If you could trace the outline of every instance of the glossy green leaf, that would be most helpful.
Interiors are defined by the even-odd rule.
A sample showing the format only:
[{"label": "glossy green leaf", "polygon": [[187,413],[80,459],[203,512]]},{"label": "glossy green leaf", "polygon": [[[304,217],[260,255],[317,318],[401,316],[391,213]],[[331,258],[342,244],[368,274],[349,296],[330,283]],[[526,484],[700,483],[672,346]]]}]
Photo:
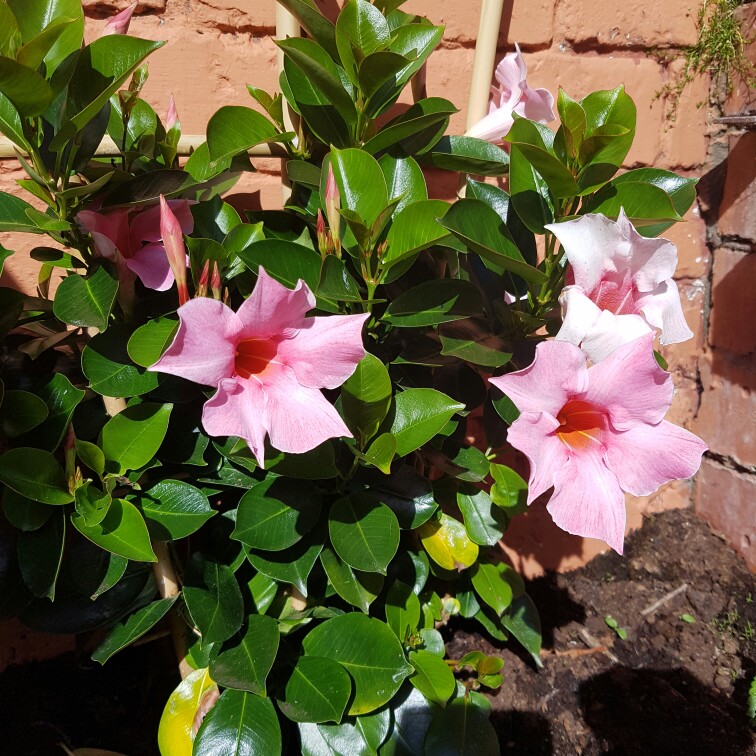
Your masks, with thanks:
[{"label": "glossy green leaf", "polygon": [[43,233],[42,229],[32,222],[27,214],[26,210],[33,210],[32,206],[20,198],[4,192],[0,192],[0,232]]},{"label": "glossy green leaf", "polygon": [[416,630],[420,622],[421,610],[419,599],[413,590],[413,586],[407,584],[401,581],[394,581],[389,588],[385,600],[385,606],[386,622],[401,642],[406,642],[410,634]]},{"label": "glossy green leaf", "polygon": [[207,125],[207,142],[211,160],[216,161],[224,161],[259,144],[276,140],[279,136],[276,127],[264,116],[258,112],[243,106],[223,106],[213,115]]},{"label": "glossy green leaf", "polygon": [[150,462],[160,447],[166,434],[172,408],[171,404],[158,404],[145,402],[125,409],[108,421],[102,431],[102,449],[107,462],[113,462],[118,472],[138,469]]},{"label": "glossy green leaf", "polygon": [[111,311],[118,291],[118,279],[106,266],[100,265],[86,278],[76,274],[68,276],[62,280],[53,302],[53,312],[58,319],[70,325],[96,328],[102,332],[107,328]]},{"label": "glossy green leaf", "polygon": [[527,495],[528,487],[526,481],[517,473],[507,466],[491,463],[490,473],[494,480],[494,484],[491,489],[490,494],[492,501],[498,506],[504,509],[510,517],[524,513],[527,509]]},{"label": "glossy green leaf", "polygon": [[341,400],[344,417],[348,426],[361,443],[373,437],[386,416],[391,402],[392,388],[391,380],[383,362],[368,352],[357,366],[354,372],[342,386]]},{"label": "glossy green leaf", "polygon": [[663,189],[650,183],[629,181],[617,183],[611,182],[594,194],[586,199],[581,210],[586,213],[600,213],[612,218],[617,218],[622,208],[631,222],[637,227],[671,224],[682,219],[676,210],[670,198]]},{"label": "glossy green leaf", "polygon": [[441,343],[441,355],[452,356],[470,363],[484,367],[493,368],[500,367],[508,363],[512,357],[512,353],[505,350],[508,345],[504,340],[491,333],[489,324],[483,321],[470,318],[446,325],[439,330],[439,336]]},{"label": "glossy green leaf", "polygon": [[20,570],[25,583],[34,596],[48,598],[55,601],[56,583],[62,560],[65,541],[65,517],[59,509],[38,529],[20,534],[17,543],[17,554]]},{"label": "glossy green leaf", "polygon": [[[367,226],[371,225],[388,204],[388,193],[383,173],[377,161],[363,150],[353,149],[339,150],[333,149],[330,154],[330,161],[339,191],[341,207],[353,210]],[[327,171],[324,167],[321,177],[321,196],[325,197],[325,182],[327,178]]]},{"label": "glossy green leaf", "polygon": [[495,506],[486,492],[468,484],[463,484],[457,492],[457,504],[463,516],[466,529],[471,539],[476,543],[483,546],[493,546],[501,539],[508,524],[508,517],[500,508]]},{"label": "glossy green leaf", "polygon": [[479,563],[473,568],[471,578],[473,586],[478,596],[500,616],[512,602],[513,594],[511,585],[503,579],[496,567],[491,564]]},{"label": "glossy green leaf", "polygon": [[93,602],[112,588],[115,587],[124,575],[128,566],[128,560],[115,554],[102,552],[107,559],[107,565],[99,584],[95,589],[90,597]]},{"label": "glossy green leaf", "polygon": [[287,287],[293,289],[299,280],[304,280],[313,291],[318,287],[321,265],[321,259],[319,254],[310,248],[292,242],[279,239],[266,239],[255,242],[238,254],[241,259],[253,272],[257,272],[258,267],[262,266],[268,274]]},{"label": "glossy green leaf", "polygon": [[85,393],[82,389],[76,388],[64,374],[56,373],[47,384],[38,390],[39,397],[45,401],[48,411],[46,419],[23,440],[53,452],[59,445],[71,421],[74,411],[84,397]]},{"label": "glossy green leaf", "polygon": [[368,615],[371,603],[376,599],[384,584],[384,576],[374,572],[361,572],[353,569],[330,549],[324,548],[320,555],[321,562],[331,585],[338,595],[348,603],[358,608]]},{"label": "glossy green leaf", "polygon": [[368,100],[375,95],[381,96],[386,88],[391,89],[397,87],[397,75],[405,69],[409,62],[407,58],[394,52],[384,50],[380,50],[367,55],[359,65],[358,81],[359,87]]},{"label": "glossy green leaf", "polygon": [[134,363],[142,367],[149,367],[157,362],[161,355],[173,340],[178,329],[179,322],[172,318],[160,317],[150,321],[137,329],[130,337],[127,344],[127,351],[129,356]]},{"label": "glossy green leaf", "polygon": [[218,655],[210,663],[210,673],[214,680],[224,687],[242,690],[262,696],[266,695],[266,680],[275,660],[280,640],[277,620],[262,614],[253,614],[248,617],[246,628],[241,636],[226,642]]},{"label": "glossy green leaf", "polygon": [[512,203],[518,215],[529,230],[536,234],[545,234],[544,226],[554,222],[554,213],[555,201],[545,181],[530,163],[525,155],[517,146],[513,145],[510,151],[510,191]]},{"label": "glossy green leaf", "polygon": [[376,467],[386,475],[390,475],[392,462],[396,454],[397,444],[395,437],[389,433],[383,433],[372,440],[369,446],[362,455],[362,459],[366,462]]},{"label": "glossy green leaf", "polygon": [[311,530],[318,518],[321,507],[320,499],[310,486],[300,484],[285,478],[270,477],[248,490],[240,500],[237,515],[236,526],[230,537],[243,543],[248,547],[265,551],[280,551],[288,548],[296,543]]},{"label": "glossy green leaf", "polygon": [[286,682],[283,693],[279,699],[278,705],[283,714],[292,721],[318,723],[331,722],[340,723],[352,692],[351,678],[343,666],[330,658],[306,655],[298,658]]},{"label": "glossy green leaf", "polygon": [[411,651],[408,658],[415,672],[409,678],[410,683],[422,693],[427,699],[436,703],[443,707],[452,695],[456,686],[455,678],[448,664],[438,656],[425,650]]},{"label": "glossy green leaf", "polygon": [[407,663],[400,643],[388,626],[376,619],[368,617],[361,613],[355,612],[329,619],[309,632],[303,641],[303,647],[307,655],[328,657],[342,664],[353,679],[355,690],[348,713],[353,716],[373,711],[389,701],[398,690],[404,680],[413,670]]},{"label": "glossy green leaf", "polygon": [[202,645],[226,640],[239,630],[243,621],[243,601],[241,592],[233,572],[228,566],[208,558],[198,553],[193,553],[186,574],[183,594],[186,605],[193,621],[202,635]]},{"label": "glossy green leaf", "polygon": [[205,717],[197,734],[193,750],[193,756],[279,756],[282,752],[282,738],[279,722],[272,701],[267,698],[227,688]]},{"label": "glossy green leaf", "polygon": [[23,532],[35,531],[44,525],[50,518],[55,510],[47,506],[31,500],[7,487],[2,491],[2,507],[3,513],[10,524]]},{"label": "glossy green leaf", "polygon": [[51,453],[40,449],[19,447],[8,451],[0,457],[0,482],[27,498],[46,504],[59,505],[67,504],[73,501],[73,495],[70,493],[63,469]]},{"label": "glossy green leaf", "polygon": [[96,444],[76,439],[75,444],[76,453],[79,460],[91,470],[100,476],[104,473],[105,467],[105,458],[103,452]]},{"label": "glossy green leaf", "polygon": [[498,266],[515,274],[532,283],[543,283],[546,279],[544,274],[526,262],[511,236],[507,228],[497,213],[482,201],[474,199],[465,199],[455,203],[440,222],[444,227],[450,231],[469,249]]},{"label": "glossy green leaf", "polygon": [[389,507],[397,517],[401,529],[405,530],[417,528],[431,517],[439,506],[435,502],[431,484],[426,478],[415,471],[411,465],[406,464],[400,466],[390,476],[381,476],[378,480],[371,482],[370,489],[371,494]]},{"label": "glossy green leaf", "polygon": [[429,152],[422,157],[422,164],[442,169],[482,176],[505,176],[509,170],[509,157],[506,152],[499,147],[477,138],[466,136],[443,136],[433,147]]},{"label": "glossy green leaf", "polygon": [[532,656],[537,666],[542,667],[542,662],[540,656],[542,636],[540,619],[537,608],[530,597],[525,593],[514,599],[508,609],[501,617],[502,623],[509,631],[524,647]]},{"label": "glossy green leaf", "polygon": [[92,654],[92,659],[102,665],[115,654],[141,637],[159,622],[168,612],[176,601],[176,596],[155,601],[140,609],[115,627]]},{"label": "glossy green leaf", "polygon": [[336,23],[336,43],[340,59],[350,80],[356,85],[359,81],[358,71],[361,62],[372,53],[387,46],[390,39],[389,27],[384,17],[377,8],[365,0],[348,0],[339,14]]},{"label": "glossy green leaf", "polygon": [[435,245],[448,236],[448,232],[440,223],[450,208],[449,204],[440,200],[420,200],[407,205],[395,216],[387,237],[387,247],[385,255],[381,262],[384,267],[388,268],[413,257],[423,250]]},{"label": "glossy green leaf", "polygon": [[76,513],[71,515],[71,522],[80,533],[101,548],[133,561],[152,562],[158,561],[152,549],[147,527],[142,516],[134,505],[124,499],[113,499],[106,515],[98,524],[87,525],[83,517]]},{"label": "glossy green leaf", "polygon": [[45,402],[35,394],[26,391],[14,390],[7,390],[4,395],[2,406],[0,410],[0,431],[7,438],[15,438],[40,425],[48,415],[48,408]]},{"label": "glossy green leaf", "polygon": [[386,741],[381,748],[381,756],[414,756],[425,753],[424,748],[426,733],[437,707],[431,704],[425,696],[416,688],[410,685],[406,685],[392,701],[393,725]]},{"label": "glossy green leaf", "polygon": [[146,520],[153,537],[159,540],[173,540],[186,537],[200,529],[215,513],[204,493],[189,483],[176,480],[162,480],[139,494],[138,502],[140,509]]},{"label": "glossy green leaf", "polygon": [[91,481],[87,480],[75,489],[75,504],[76,512],[82,517],[83,521],[86,526],[94,526],[100,523],[106,515],[112,503],[112,497],[109,492],[104,492],[93,485]]},{"label": "glossy green leaf", "polygon": [[395,209],[396,214],[412,203],[428,199],[425,180],[422,170],[415,160],[410,157],[396,157],[386,154],[378,160],[386,181],[389,199],[401,198]]},{"label": "glossy green leaf", "polygon": [[23,133],[23,126],[18,112],[9,99],[0,92],[0,132],[14,143],[20,150],[28,152],[30,147]]},{"label": "glossy green leaf", "polygon": [[28,118],[39,115],[45,111],[53,100],[53,92],[49,84],[39,73],[8,57],[0,56],[0,91],[14,106],[21,115]]},{"label": "glossy green leaf", "polygon": [[37,35],[26,42],[18,51],[16,55],[16,61],[33,70],[37,70],[51,50],[63,35],[73,30],[79,23],[76,19],[58,18],[53,20]]},{"label": "glossy green leaf", "polygon": [[440,279],[424,282],[400,294],[390,303],[383,317],[384,321],[398,327],[423,327],[465,318],[483,313],[483,298],[479,288],[470,282],[457,279]]},{"label": "glossy green leaf", "polygon": [[497,735],[489,719],[490,705],[482,695],[473,692],[464,696],[456,697],[443,709],[436,712],[428,729],[425,741],[425,754],[447,754],[457,756],[498,756],[500,749]]},{"label": "glossy green leaf", "polygon": [[299,20],[301,25],[313,39],[327,51],[335,59],[339,56],[335,40],[335,26],[329,19],[325,18],[315,4],[314,0],[277,0]]},{"label": "glossy green leaf", "polygon": [[430,388],[411,388],[398,393],[394,398],[393,411],[389,416],[391,420],[390,432],[394,435],[397,441],[397,455],[404,456],[419,448],[435,436],[458,411],[464,410],[464,405],[456,402],[445,394]]},{"label": "glossy green leaf", "polygon": [[387,566],[396,553],[399,543],[399,525],[395,515],[388,507],[369,496],[361,495],[354,495],[337,500],[331,507],[328,520],[331,541],[338,556],[353,568],[364,571],[385,574]]}]

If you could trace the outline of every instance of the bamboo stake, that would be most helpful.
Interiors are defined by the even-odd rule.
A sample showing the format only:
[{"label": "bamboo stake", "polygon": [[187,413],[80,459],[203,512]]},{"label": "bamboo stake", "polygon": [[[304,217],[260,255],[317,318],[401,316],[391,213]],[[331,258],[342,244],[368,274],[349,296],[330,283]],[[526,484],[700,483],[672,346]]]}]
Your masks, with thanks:
[{"label": "bamboo stake", "polygon": [[[284,40],[288,37],[298,37],[302,35],[298,20],[280,4],[276,3],[276,40]],[[286,157],[281,159],[282,198],[284,205],[288,200],[291,194],[290,189],[291,185],[286,170]],[[295,116],[287,105],[283,111],[284,125],[287,131],[298,131]],[[277,67],[279,74],[284,70],[284,52],[279,48],[277,52]]]}]

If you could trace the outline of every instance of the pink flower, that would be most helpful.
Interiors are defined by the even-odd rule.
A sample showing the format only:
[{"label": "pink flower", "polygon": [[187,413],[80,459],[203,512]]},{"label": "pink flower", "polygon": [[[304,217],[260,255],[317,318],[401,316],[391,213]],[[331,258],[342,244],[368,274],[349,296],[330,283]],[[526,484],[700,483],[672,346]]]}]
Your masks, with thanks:
[{"label": "pink flower", "polygon": [[[135,274],[147,288],[162,291],[167,290],[173,283],[174,277],[161,235],[160,220],[160,206],[156,205],[131,217],[131,209],[120,209],[105,213],[88,210],[78,213],[77,219],[81,226],[93,236],[96,254],[115,262],[121,281],[132,281]],[[177,218],[181,231],[187,235],[194,229],[189,200],[169,200],[167,204]]]},{"label": "pink flower", "polygon": [[138,3],[134,2],[124,10],[109,19],[106,23],[100,36],[102,37],[112,35],[122,35],[127,34],[130,22]]},{"label": "pink flower", "polygon": [[264,463],[264,441],[267,433],[274,448],[287,453],[305,453],[331,438],[352,435],[342,419],[319,389],[336,389],[351,375],[365,354],[360,333],[368,314],[306,318],[306,313],[315,306],[315,297],[301,279],[294,290],[286,289],[261,268],[254,291],[235,313],[222,302],[207,298],[196,298],[179,308],[180,325],[175,339],[151,370],[167,373],[217,388],[216,394],[204,405],[202,423],[210,436],[239,436],[245,440],[262,467]]},{"label": "pink flower", "polygon": [[645,497],[670,480],[691,477],[697,470],[706,445],[691,433],[663,420],[673,397],[672,378],[658,366],[653,356],[653,334],[647,334],[617,349],[601,363],[587,368],[585,355],[576,346],[562,341],[549,341],[538,344],[534,362],[523,370],[489,380],[506,394],[522,413],[507,432],[510,445],[527,455],[530,465],[528,504],[553,486],[554,491],[547,508],[557,526],[572,534],[602,539],[622,554],[626,515],[623,492]]},{"label": "pink flower", "polygon": [[579,345],[593,362],[599,362],[615,349],[645,333],[661,331],[660,343],[667,344],[684,341],[693,336],[685,321],[676,284],[672,278],[677,265],[677,249],[667,239],[648,239],[640,236],[621,209],[616,222],[600,214],[588,214],[574,220],[546,226],[561,242],[570,265],[567,275],[568,284],[561,294],[564,322],[556,338]]},{"label": "pink flower", "polygon": [[170,131],[175,128],[180,129],[180,122],[178,116],[178,114],[173,95],[170,96],[169,104],[165,119],[165,128],[166,132]]},{"label": "pink flower", "polygon": [[509,131],[514,123],[513,113],[544,124],[554,120],[555,116],[553,111],[554,97],[545,89],[531,89],[526,80],[526,65],[518,45],[515,45],[516,51],[505,56],[498,65],[495,71],[495,79],[499,85],[491,88],[492,96],[488,114],[469,129],[466,135],[492,142],[500,142]]}]

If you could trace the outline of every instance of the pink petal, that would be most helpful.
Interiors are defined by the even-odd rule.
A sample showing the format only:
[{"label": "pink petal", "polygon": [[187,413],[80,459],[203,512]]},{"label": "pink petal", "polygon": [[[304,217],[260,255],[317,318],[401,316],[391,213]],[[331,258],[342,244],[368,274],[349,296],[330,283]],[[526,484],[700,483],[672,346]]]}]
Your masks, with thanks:
[{"label": "pink petal", "polygon": [[109,19],[103,29],[100,36],[103,37],[111,35],[121,35],[127,33],[132,15],[137,6],[137,2],[134,2],[124,10]]},{"label": "pink petal", "polygon": [[119,249],[127,257],[130,251],[128,228],[128,222],[129,210],[116,210],[107,214],[86,210],[78,213],[76,217],[80,225],[87,231],[92,233],[97,253],[105,257],[112,257],[112,252],[108,253],[114,247]]},{"label": "pink petal", "polygon": [[308,387],[333,389],[343,384],[355,370],[357,364],[365,355],[362,338],[362,328],[370,314],[359,315],[315,317],[305,319],[304,324],[294,337],[281,342],[278,349],[278,359],[291,368],[301,384]]},{"label": "pink petal", "polygon": [[689,329],[683,313],[676,281],[669,279],[661,283],[654,291],[640,296],[637,301],[640,310],[651,325],[661,330],[660,343],[667,344],[683,342],[694,336],[693,332]]},{"label": "pink petal", "polygon": [[316,305],[316,299],[304,281],[299,280],[294,290],[289,289],[268,275],[264,268],[260,267],[258,273],[258,279],[252,294],[238,309],[237,316],[244,325],[244,338],[269,338],[275,336],[292,337],[295,331],[305,326],[305,314]]},{"label": "pink petal", "polygon": [[495,79],[500,86],[501,96],[500,102],[509,104],[513,106],[519,98],[521,90],[519,85],[525,80],[526,74],[526,66],[522,55],[517,46],[517,52],[506,54],[496,67],[494,74]]},{"label": "pink petal", "polygon": [[277,449],[286,453],[303,453],[313,449],[330,438],[353,436],[335,409],[325,398],[319,390],[303,386],[297,381],[293,371],[285,368],[265,375],[264,388],[266,399],[266,421],[271,444]]},{"label": "pink petal", "polygon": [[509,132],[514,122],[511,106],[505,104],[494,110],[472,126],[466,133],[467,136],[473,137],[493,143],[500,142],[505,135]]},{"label": "pink petal", "polygon": [[554,97],[548,90],[541,88],[537,89],[533,89],[525,82],[521,83],[522,95],[514,110],[517,114],[521,115],[530,120],[540,122],[545,124],[555,119],[554,109]]},{"label": "pink petal", "polygon": [[160,291],[164,291],[170,288],[174,281],[174,277],[164,247],[161,243],[147,244],[140,249],[130,258],[126,260],[126,264],[140,279],[146,288]]},{"label": "pink petal", "polygon": [[616,349],[602,361],[589,369],[589,385],[583,399],[608,413],[613,427],[617,430],[627,430],[641,423],[657,423],[662,420],[672,401],[673,387],[671,376],[659,367],[653,355],[654,334],[650,333]]},{"label": "pink petal", "polygon": [[[173,94],[170,95],[169,103],[165,119],[165,129],[167,132],[178,126],[180,129],[180,124],[177,110]],[[190,233],[189,231],[184,233]]]},{"label": "pink petal", "polygon": [[594,364],[603,360],[620,347],[650,333],[655,334],[643,317],[636,315],[615,315],[608,311],[602,311],[599,318],[593,324],[580,345],[582,350]]},{"label": "pink petal", "polygon": [[638,291],[649,292],[653,290],[663,281],[672,277],[677,267],[678,258],[676,246],[670,241],[662,238],[646,238],[640,235],[627,217],[622,207],[617,220],[617,225],[625,239],[630,243],[630,249],[627,261],[633,281]]},{"label": "pink petal", "polygon": [[607,449],[606,461],[608,466],[615,474],[622,489],[636,496],[643,496],[653,493],[663,484],[675,479],[686,479],[692,477],[700,467],[702,454],[708,449],[707,445],[692,433],[665,420],[656,425],[640,425],[623,432],[609,432],[605,438]]},{"label": "pink petal", "polygon": [[222,380],[233,376],[235,371],[236,346],[242,326],[235,313],[222,302],[206,298],[198,298],[189,301],[178,309],[180,320],[179,329],[172,343],[156,363],[149,370],[173,374],[197,383],[217,387]]},{"label": "pink petal", "polygon": [[[205,431],[212,436],[237,436],[243,438],[256,458],[260,466],[264,468],[264,443],[266,431],[265,414],[265,393],[259,381],[236,379],[222,379],[215,395],[204,404],[202,422]],[[212,301],[210,300],[191,300],[195,301]]]},{"label": "pink petal", "polygon": [[492,384],[504,392],[513,402],[521,412],[546,412],[555,417],[571,396],[580,394],[588,388],[588,373],[585,356],[578,347],[564,341],[546,341],[538,344],[534,362],[525,369],[494,378],[489,379]]},{"label": "pink petal", "polygon": [[[156,205],[141,212],[134,217],[131,223],[129,233],[133,243],[137,245],[142,242],[161,242],[160,221],[160,205]],[[177,218],[183,234],[190,234],[194,227],[194,221],[191,211],[192,202],[185,200],[168,200],[167,204]]]},{"label": "pink petal", "polygon": [[583,537],[597,538],[604,541],[622,555],[626,517],[624,496],[614,473],[607,468],[599,453],[587,452],[570,456],[568,463],[557,466],[554,472],[554,492],[547,507],[555,523],[566,532]]},{"label": "pink petal", "polygon": [[525,412],[512,424],[507,433],[508,442],[527,457],[529,462],[528,504],[532,503],[536,498],[553,486],[555,469],[561,465],[566,464],[569,454],[567,447],[553,432],[559,427],[559,423],[554,417],[545,413]]},{"label": "pink petal", "polygon": [[579,346],[601,315],[601,311],[595,303],[587,297],[585,293],[579,286],[564,286],[559,299],[562,310],[563,324],[556,336],[556,340],[563,340]]}]

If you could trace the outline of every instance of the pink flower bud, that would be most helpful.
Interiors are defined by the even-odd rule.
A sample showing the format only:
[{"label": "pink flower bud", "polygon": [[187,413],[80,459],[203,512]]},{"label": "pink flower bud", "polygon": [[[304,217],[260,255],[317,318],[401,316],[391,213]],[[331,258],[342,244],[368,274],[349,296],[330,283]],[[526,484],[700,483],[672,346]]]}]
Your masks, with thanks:
[{"label": "pink flower bud", "polygon": [[324,218],[321,210],[318,208],[317,217],[317,233],[318,247],[322,257],[324,257],[328,252],[328,238]]},{"label": "pink flower bud", "polygon": [[201,272],[199,283],[197,289],[197,297],[206,297],[207,295],[209,284],[209,260],[206,259]]},{"label": "pink flower bud", "polygon": [[105,25],[100,36],[102,37],[117,34],[127,34],[132,15],[137,6],[136,1],[124,10],[109,19]]},{"label": "pink flower bud", "polygon": [[178,220],[162,194],[160,200],[160,231],[168,260],[178,287],[179,302],[181,306],[189,301],[189,297],[186,280],[186,249],[184,243],[182,230]]},{"label": "pink flower bud", "polygon": [[325,201],[326,215],[336,251],[336,254],[340,256],[341,247],[340,240],[340,228],[341,218],[339,213],[340,203],[340,195],[333,171],[332,165],[329,163],[326,186]]},{"label": "pink flower bud", "polygon": [[211,284],[211,288],[214,299],[219,300],[221,299],[222,289],[222,282],[217,261],[214,262]]},{"label": "pink flower bud", "polygon": [[173,95],[170,96],[169,104],[165,120],[165,127],[166,131],[170,131],[176,128],[180,129],[180,123]]}]

